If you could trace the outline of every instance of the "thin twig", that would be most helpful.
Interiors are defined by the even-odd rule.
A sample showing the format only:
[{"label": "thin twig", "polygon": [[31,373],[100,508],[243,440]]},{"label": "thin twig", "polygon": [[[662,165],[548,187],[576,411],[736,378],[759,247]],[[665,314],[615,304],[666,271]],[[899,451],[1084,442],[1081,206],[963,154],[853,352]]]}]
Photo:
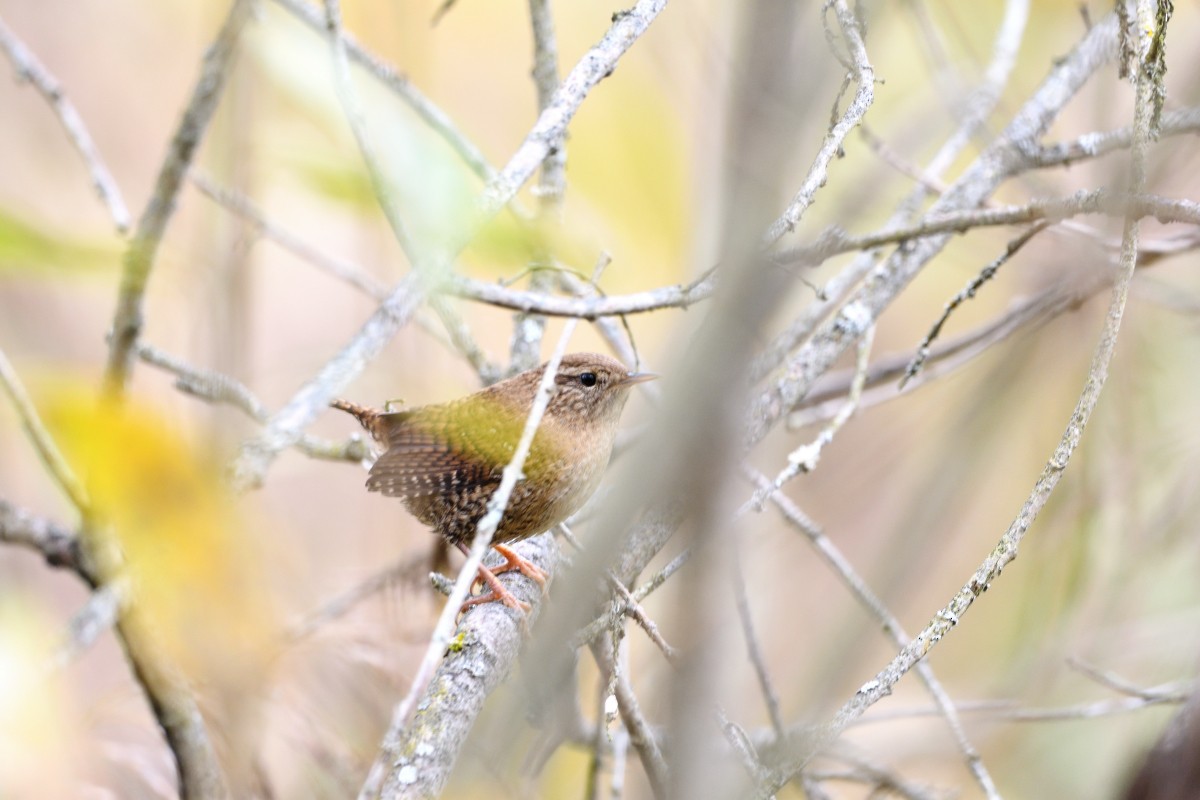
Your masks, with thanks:
[{"label": "thin twig", "polygon": [[963,303],[973,298],[982,285],[992,279],[1001,266],[1009,260],[1026,244],[1039,233],[1051,225],[1049,221],[1043,220],[1031,226],[1025,233],[1008,243],[1003,253],[987,265],[958,293],[946,303],[943,312],[917,348],[916,354],[907,367],[898,387],[902,390],[909,380],[917,375],[929,355],[931,345],[952,313]]},{"label": "thin twig", "polygon": [[79,540],[74,532],[48,519],[31,513],[0,498],[0,541],[29,548],[41,554],[49,565],[69,569],[83,576],[86,572],[81,561]]},{"label": "thin twig", "polygon": [[[533,264],[552,263],[553,253],[549,243],[554,237],[545,235],[560,228],[565,187],[566,143],[565,137],[553,147],[544,159],[535,193],[538,199],[537,224],[540,234],[536,238],[537,247],[533,255]],[[554,23],[549,0],[528,0],[534,47],[534,63],[532,74],[536,90],[539,113],[549,106],[558,87],[558,55]],[[510,375],[533,367],[538,360],[547,319],[542,315],[520,313],[514,316],[510,353]],[[545,271],[535,270],[530,281],[530,292],[544,293],[553,285],[553,276]]]},{"label": "thin twig", "polygon": [[[743,473],[759,491],[768,491],[768,496],[782,514],[786,522],[810,540],[819,555],[829,566],[847,588],[856,601],[881,623],[882,628],[895,645],[902,648],[910,642],[910,638],[897,618],[878,595],[874,593],[845,556],[814,522],[783,493],[773,488],[767,478],[749,467],[743,467]],[[939,713],[945,720],[960,750],[966,759],[968,768],[989,798],[999,797],[994,783],[979,754],[967,737],[957,708],[928,662],[920,661],[915,668],[934,701]],[[776,743],[786,739],[777,735]]]},{"label": "thin twig", "polygon": [[[362,266],[322,251],[268,218],[263,211],[241,193],[223,188],[200,176],[192,174],[191,179],[200,191],[215,202],[251,225],[253,230],[302,260],[351,285],[378,301],[386,301],[390,290]],[[439,319],[448,339],[439,332],[436,326],[422,316],[417,316],[418,324],[445,346],[458,352],[466,358],[486,385],[500,378],[500,371],[479,348],[462,319],[440,295],[430,297],[430,303]]]},{"label": "thin twig", "polygon": [[361,102],[353,86],[341,23],[340,0],[324,0],[325,10],[325,24],[331,49],[336,94],[342,106],[367,170],[374,194],[397,241],[414,269],[424,269],[426,265],[401,216],[398,204],[384,177],[383,165],[375,146]]},{"label": "thin twig", "polygon": [[100,586],[92,593],[84,607],[71,618],[66,639],[48,662],[47,670],[51,672],[62,670],[88,650],[103,633],[113,628],[120,616],[122,605],[129,594],[127,585],[121,583]]},{"label": "thin twig", "polygon": [[622,720],[629,735],[630,742],[638,753],[656,798],[665,797],[669,769],[655,736],[641,709],[628,677],[627,670],[620,668],[620,656],[612,658],[612,647],[603,639],[592,646],[602,666],[612,674],[612,688]]},{"label": "thin twig", "polygon": [[[605,577],[609,584],[621,601],[610,614],[603,617],[609,629],[616,630],[621,618],[627,616],[636,622],[670,662],[679,656],[678,650],[665,641],[657,625],[649,616],[627,588],[611,570],[605,570]],[[576,551],[582,551],[582,546],[566,524],[560,524],[556,529]],[[590,626],[572,641],[574,646],[582,646],[592,641],[602,631],[598,629],[592,632]]]},{"label": "thin twig", "polygon": [[[256,421],[265,422],[270,418],[270,411],[246,386],[230,376],[210,370],[199,369],[149,344],[139,343],[136,348],[138,357],[145,362],[176,376],[175,388],[209,403],[224,403],[240,410]],[[356,435],[341,443],[330,442],[305,433],[296,441],[295,447],[310,457],[330,460],[359,462],[372,457],[370,446]]]},{"label": "thin twig", "polygon": [[[391,66],[369,52],[348,33],[343,32],[341,38],[348,58],[363,68],[384,86],[406,102],[433,131],[440,135],[475,174],[487,182],[497,174],[480,149],[455,126],[450,117]],[[302,0],[273,0],[277,4],[320,35],[326,33],[326,19],[320,8]]]},{"label": "thin twig", "polygon": [[31,442],[51,476],[84,520],[88,519],[91,513],[91,502],[85,488],[69,465],[42,422],[15,370],[2,350],[0,350],[0,384],[9,398]]},{"label": "thin twig", "polygon": [[1129,681],[1110,671],[1102,670],[1092,665],[1075,658],[1070,658],[1067,662],[1069,666],[1103,686],[1125,695],[1145,699],[1160,699],[1165,691],[1160,687],[1146,688]]},{"label": "thin twig", "polygon": [[[1000,721],[1023,722],[1052,722],[1099,718],[1128,713],[1163,704],[1177,704],[1185,702],[1195,693],[1196,685],[1195,680],[1172,681],[1154,687],[1137,687],[1137,691],[1123,697],[1057,707],[1041,708],[1018,707],[1007,701],[968,702],[956,705],[959,713]],[[942,715],[938,708],[903,708],[886,711],[875,711],[856,720],[852,726],[858,728],[870,725]],[[764,740],[774,732],[765,729],[755,737]],[[798,733],[794,727],[788,735]]]},{"label": "thin twig", "polygon": [[767,495],[780,489],[789,481],[802,472],[812,472],[816,467],[824,450],[859,407],[868,372],[870,354],[873,344],[875,327],[871,326],[859,341],[856,364],[847,397],[835,416],[813,441],[795,449],[788,457],[788,466],[781,470],[769,487],[761,487],[738,511],[735,518],[749,510],[761,511]]},{"label": "thin twig", "polygon": [[[996,345],[1014,336],[1023,329],[1034,329],[1079,306],[1102,289],[1112,285],[1107,273],[1093,272],[1085,279],[1065,280],[1031,297],[1018,300],[996,318],[934,348],[926,362],[926,368],[900,392],[894,386],[916,354],[898,354],[881,358],[873,365],[866,378],[864,395],[859,407],[867,408],[906,394],[927,383],[964,366]],[[827,374],[789,415],[789,428],[799,428],[832,418],[844,408],[844,397],[858,372],[854,368]]]},{"label": "thin twig", "polygon": [[607,316],[644,313],[671,307],[685,309],[712,296],[716,282],[710,279],[690,286],[665,286],[657,289],[623,295],[571,298],[509,288],[459,275],[450,275],[441,287],[448,294],[521,312],[593,320]]},{"label": "thin twig", "polygon": [[423,553],[408,557],[384,569],[374,573],[347,590],[331,598],[290,625],[287,634],[289,639],[298,640],[309,637],[322,627],[343,616],[363,601],[400,581],[413,576],[417,571],[427,567],[430,561],[428,554]]},{"label": "thin twig", "polygon": [[[1098,158],[1107,154],[1130,148],[1133,137],[1133,126],[1128,126],[1111,131],[1087,133],[1075,139],[1028,149],[1023,154],[1021,159],[1014,159],[1006,166],[1012,174],[1031,169],[1067,166],[1085,160]],[[1200,108],[1192,107],[1166,112],[1162,115],[1160,137],[1166,137],[1189,133],[1193,134],[1200,131]]]},{"label": "thin twig", "polygon": [[241,31],[253,5],[252,0],[233,0],[230,11],[216,39],[205,55],[200,76],[160,169],[153,194],[140,218],[125,255],[117,305],[114,315],[104,380],[105,396],[117,400],[124,395],[133,365],[135,346],[141,334],[144,323],[143,301],[147,284],[156,259],[157,251],[173,212],[184,178],[218,104],[224,83],[230,71]]},{"label": "thin twig", "polygon": [[[937,179],[951,166],[994,108],[1012,70],[1021,43],[1028,15],[1029,0],[1008,0],[1005,5],[1005,13],[993,44],[993,54],[983,81],[967,104],[965,116],[952,136],[942,144],[922,173],[932,178]],[[766,347],[751,365],[750,376],[752,382],[757,383],[782,363],[796,346],[810,338],[817,328],[841,303],[845,296],[875,268],[878,258],[874,252],[865,252],[827,282],[817,294],[817,299]],[[909,224],[929,194],[922,185],[915,188],[902,202],[884,227],[896,227]]]},{"label": "thin twig", "polygon": [[857,754],[849,752],[847,747],[841,747],[829,755],[833,759],[847,763],[851,767],[841,772],[825,769],[806,772],[806,777],[823,782],[838,780],[867,784],[873,787],[872,796],[897,796],[906,800],[940,800],[943,795],[928,788],[916,785],[903,780],[891,770],[882,767]]},{"label": "thin twig", "polygon": [[351,285],[379,302],[388,296],[388,287],[359,265],[321,251],[266,217],[263,211],[241,193],[221,187],[205,176],[198,174],[194,170],[188,174],[191,182],[206,196],[250,225],[255,232],[265,237],[302,260]]},{"label": "thin twig", "polygon": [[4,49],[20,79],[29,81],[48,102],[66,132],[69,139],[82,158],[90,174],[93,186],[108,210],[115,226],[120,233],[126,233],[130,224],[130,215],[117,184],[99,153],[85,124],[58,81],[0,19],[0,49]]},{"label": "thin twig", "polygon": [[829,164],[842,152],[846,137],[861,121],[873,102],[875,75],[864,45],[859,21],[842,0],[831,3],[837,18],[851,58],[850,70],[858,88],[854,97],[842,117],[834,123],[824,138],[822,144],[796,194],[777,220],[770,224],[762,237],[761,244],[764,249],[770,247],[786,233],[793,230],[815,198],[817,192],[827,181]]},{"label": "thin twig", "polygon": [[970,209],[928,214],[920,223],[899,228],[884,229],[862,236],[850,236],[836,228],[827,229],[818,240],[811,244],[779,252],[773,258],[779,265],[812,266],[835,254],[853,251],[867,251],[890,245],[900,245],[981,228],[1041,222],[1056,222],[1080,215],[1103,214],[1141,218],[1152,217],[1163,223],[1180,223],[1200,225],[1200,204],[1190,200],[1176,200],[1154,195],[1117,193],[1103,189],[1079,191],[1068,197],[1034,199],[1023,205]]},{"label": "thin twig", "polygon": [[[1090,418],[1105,382],[1124,312],[1130,283],[1137,261],[1138,221],[1131,213],[1125,222],[1120,270],[1114,285],[1109,309],[1084,387],[1060,443],[1046,465],[1022,508],[994,549],[949,603],[939,611],[923,631],[871,680],[864,684],[802,752],[785,761],[772,780],[758,787],[758,797],[771,796],[793,775],[801,769],[824,744],[838,735],[870,706],[891,692],[892,686],[936,645],[1016,556],[1021,541],[1060,480]],[[1154,90],[1153,80],[1147,69],[1139,69],[1136,76],[1135,129],[1132,157],[1130,185],[1135,195],[1143,190],[1145,183],[1145,163],[1153,111],[1151,96]],[[1139,53],[1143,63],[1150,49],[1149,38],[1157,32],[1152,25],[1148,30],[1139,18],[1139,33],[1145,34]],[[1147,7],[1149,0],[1139,0],[1139,9]]]},{"label": "thin twig", "polygon": [[764,654],[753,624],[753,620],[739,548],[739,543],[735,542],[731,549],[732,557],[730,566],[736,605],[747,649],[748,656],[755,671],[759,686],[772,726],[781,739],[785,734],[778,693],[771,679]]}]

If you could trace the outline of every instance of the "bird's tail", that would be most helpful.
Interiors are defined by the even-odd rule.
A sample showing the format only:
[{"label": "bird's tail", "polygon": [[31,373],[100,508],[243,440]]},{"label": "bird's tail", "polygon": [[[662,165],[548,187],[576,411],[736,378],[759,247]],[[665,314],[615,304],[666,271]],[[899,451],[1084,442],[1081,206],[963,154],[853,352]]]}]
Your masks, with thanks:
[{"label": "bird's tail", "polygon": [[385,413],[376,409],[365,407],[344,399],[339,398],[331,401],[330,406],[350,414],[356,418],[362,427],[370,433],[376,440],[382,440],[382,429],[379,422],[380,418]]}]

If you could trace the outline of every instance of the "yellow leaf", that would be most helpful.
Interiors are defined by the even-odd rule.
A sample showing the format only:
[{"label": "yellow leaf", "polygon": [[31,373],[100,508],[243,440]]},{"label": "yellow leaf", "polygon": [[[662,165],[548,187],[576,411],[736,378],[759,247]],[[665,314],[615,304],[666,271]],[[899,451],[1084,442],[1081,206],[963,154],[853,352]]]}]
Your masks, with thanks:
[{"label": "yellow leaf", "polygon": [[214,465],[207,462],[156,409],[131,401],[119,408],[100,406],[89,392],[63,383],[42,406],[69,462],[84,482],[99,521],[94,534],[100,547],[115,545],[121,556],[121,573],[131,583],[130,616],[194,683],[215,689],[225,701],[232,702],[258,684],[278,642],[278,627],[265,590],[265,561],[253,545],[255,539],[235,509]]}]

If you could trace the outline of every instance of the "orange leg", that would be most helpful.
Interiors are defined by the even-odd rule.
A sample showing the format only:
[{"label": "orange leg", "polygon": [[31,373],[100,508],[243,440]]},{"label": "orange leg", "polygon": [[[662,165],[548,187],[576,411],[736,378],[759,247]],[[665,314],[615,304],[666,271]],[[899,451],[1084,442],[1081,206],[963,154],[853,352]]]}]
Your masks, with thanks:
[{"label": "orange leg", "polygon": [[544,596],[546,592],[547,574],[532,562],[524,558],[507,546],[502,544],[496,544],[492,547],[506,559],[506,563],[500,567],[493,570],[494,574],[499,574],[515,570],[537,583],[541,588]]},{"label": "orange leg", "polygon": [[[478,571],[479,578],[488,586],[491,592],[470,598],[463,603],[459,613],[463,613],[472,606],[484,603],[498,601],[511,608],[525,612],[530,610],[531,606],[515,597],[496,577],[496,573],[480,564]],[[516,569],[521,569],[518,562],[523,562],[538,572],[541,576],[540,584],[544,587],[545,579],[545,574],[534,565],[513,553],[517,560],[515,563],[508,555],[501,551],[505,555],[507,562],[502,569],[495,571],[500,572]],[[457,547],[467,556],[470,552],[468,547],[463,543],[458,543]],[[522,569],[521,571],[532,579],[537,580]]]}]

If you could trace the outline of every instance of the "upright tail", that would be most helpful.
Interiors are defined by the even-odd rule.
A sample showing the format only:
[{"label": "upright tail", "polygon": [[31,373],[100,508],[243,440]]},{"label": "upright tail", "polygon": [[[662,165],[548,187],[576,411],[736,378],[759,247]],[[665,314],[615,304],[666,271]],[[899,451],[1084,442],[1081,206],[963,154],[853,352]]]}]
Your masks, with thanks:
[{"label": "upright tail", "polygon": [[383,430],[379,420],[385,412],[359,405],[341,398],[331,401],[330,406],[350,414],[355,417],[363,428],[367,431],[378,441],[384,441]]}]

